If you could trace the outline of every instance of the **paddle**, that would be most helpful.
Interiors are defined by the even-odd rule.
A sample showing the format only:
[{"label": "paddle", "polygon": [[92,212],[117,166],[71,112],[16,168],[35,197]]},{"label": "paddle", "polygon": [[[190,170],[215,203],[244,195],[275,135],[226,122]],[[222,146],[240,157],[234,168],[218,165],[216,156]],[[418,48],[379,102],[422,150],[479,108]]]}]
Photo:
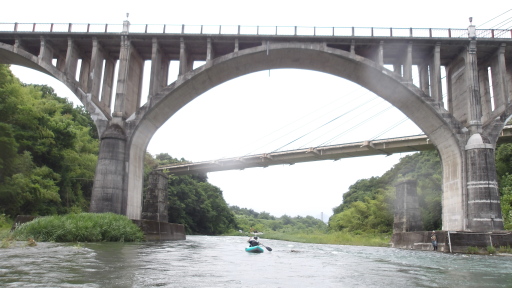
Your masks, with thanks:
[{"label": "paddle", "polygon": [[268,247],[260,243],[259,245],[265,247],[268,251],[272,251],[272,248],[270,247]]}]

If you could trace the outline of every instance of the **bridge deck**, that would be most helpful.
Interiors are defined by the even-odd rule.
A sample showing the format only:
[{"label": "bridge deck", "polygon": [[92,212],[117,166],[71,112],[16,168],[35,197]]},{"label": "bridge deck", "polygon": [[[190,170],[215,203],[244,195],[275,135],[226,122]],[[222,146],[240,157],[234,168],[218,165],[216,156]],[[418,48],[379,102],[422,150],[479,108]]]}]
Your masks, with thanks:
[{"label": "bridge deck", "polygon": [[[403,58],[405,44],[413,40],[414,48],[411,61],[416,65],[423,63],[425,58],[432,53],[432,47],[437,43],[441,43],[441,65],[445,65],[459,53],[461,44],[467,45],[467,29],[396,28],[354,27],[298,27],[294,26],[284,27],[275,26],[271,27],[222,26],[184,25],[130,25],[130,32],[122,33],[122,25],[107,24],[17,23],[0,23],[0,44],[15,45],[18,38],[24,39],[18,45],[31,54],[38,55],[41,48],[41,39],[47,39],[52,48],[54,60],[66,56],[69,40],[73,40],[74,44],[79,47],[81,55],[92,56],[93,39],[97,39],[106,53],[113,59],[119,59],[123,35],[129,35],[131,45],[136,48],[141,58],[146,61],[152,59],[152,41],[157,38],[163,54],[171,61],[180,59],[180,43],[184,40],[187,44],[187,50],[194,61],[205,61],[207,56],[207,42],[210,38],[216,58],[234,52],[236,44],[238,50],[261,46],[269,42],[322,42],[328,47],[348,51],[355,45],[355,54],[372,59],[379,44],[383,42],[383,63],[390,65]],[[477,30],[478,44],[477,55],[479,59],[486,59],[496,51],[496,46],[487,44],[512,41],[512,30],[496,29]],[[1,63],[21,64],[7,55],[3,55],[0,50],[0,59]],[[504,52],[509,55],[512,51],[508,49]]]}]

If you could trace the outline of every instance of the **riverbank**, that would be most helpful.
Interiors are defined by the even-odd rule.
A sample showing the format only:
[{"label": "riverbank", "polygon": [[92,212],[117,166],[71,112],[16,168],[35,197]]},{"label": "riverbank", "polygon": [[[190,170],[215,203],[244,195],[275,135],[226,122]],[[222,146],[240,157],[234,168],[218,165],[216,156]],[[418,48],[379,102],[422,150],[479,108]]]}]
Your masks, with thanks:
[{"label": "riverbank", "polygon": [[129,219],[125,216],[111,213],[80,213],[76,214],[57,215],[40,217],[19,226],[12,232],[4,227],[0,232],[0,238],[2,242],[18,240],[19,241],[25,241],[32,239],[38,242],[139,242],[144,240],[144,235],[142,230]]},{"label": "riverbank", "polygon": [[[294,233],[272,232],[266,232],[261,234],[260,233],[261,238],[287,241],[303,243],[326,244],[344,245],[363,246],[384,247],[388,247],[391,239],[391,234],[360,234],[360,235],[344,232],[331,232],[325,233],[321,232],[305,233]],[[247,236],[247,233],[237,232],[229,235],[242,236]]]}]

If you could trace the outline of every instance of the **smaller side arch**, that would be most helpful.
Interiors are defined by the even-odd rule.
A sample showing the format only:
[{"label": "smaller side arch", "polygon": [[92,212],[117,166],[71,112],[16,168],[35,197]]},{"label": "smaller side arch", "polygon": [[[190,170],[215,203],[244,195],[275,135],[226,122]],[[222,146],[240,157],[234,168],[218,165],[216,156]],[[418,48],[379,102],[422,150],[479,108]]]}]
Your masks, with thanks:
[{"label": "smaller side arch", "polygon": [[110,117],[106,111],[102,110],[101,106],[94,102],[91,96],[80,89],[77,81],[68,77],[53,65],[49,63],[39,61],[38,57],[24,50],[4,43],[0,43],[0,63],[17,65],[33,69],[48,75],[58,80],[62,83],[79,99],[91,116],[97,128],[99,135],[102,135],[106,128]]}]

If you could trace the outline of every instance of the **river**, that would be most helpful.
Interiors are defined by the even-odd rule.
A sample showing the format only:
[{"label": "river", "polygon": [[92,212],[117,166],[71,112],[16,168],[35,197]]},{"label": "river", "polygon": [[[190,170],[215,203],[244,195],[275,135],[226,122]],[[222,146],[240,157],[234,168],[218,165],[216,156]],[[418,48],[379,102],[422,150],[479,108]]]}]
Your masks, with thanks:
[{"label": "river", "polygon": [[206,287],[295,287],[470,287],[512,287],[512,257],[451,254],[429,251],[413,251],[390,248],[296,243],[283,241],[262,239],[261,243],[273,249],[260,254],[251,254],[244,251],[247,237],[225,236],[187,236],[187,240],[181,241],[134,243],[82,243],[78,244],[40,243],[33,248],[21,242],[9,248],[0,249],[0,287],[189,287],[193,288]]}]

